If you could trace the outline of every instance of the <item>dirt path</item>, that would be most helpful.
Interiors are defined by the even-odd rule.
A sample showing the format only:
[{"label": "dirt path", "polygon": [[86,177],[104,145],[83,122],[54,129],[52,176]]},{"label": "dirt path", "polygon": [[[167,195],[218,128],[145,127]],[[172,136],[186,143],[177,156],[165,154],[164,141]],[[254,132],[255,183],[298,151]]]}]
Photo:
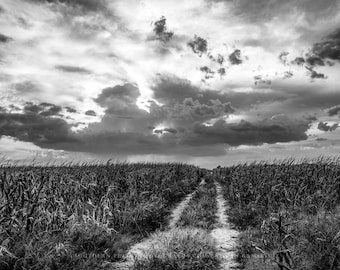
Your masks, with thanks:
[{"label": "dirt path", "polygon": [[[113,269],[127,270],[132,268],[135,258],[141,258],[148,254],[145,252],[150,249],[151,246],[155,247],[157,243],[152,236],[141,242],[137,243],[131,247],[129,251],[126,256],[126,261],[121,263],[115,263]],[[192,198],[197,189],[195,191],[189,194],[174,208],[170,217],[169,225],[168,226],[168,230],[175,229],[178,222],[184,210]],[[205,180],[203,178],[199,185],[200,186],[204,184]]]},{"label": "dirt path", "polygon": [[222,194],[222,188],[219,183],[215,182],[217,193],[217,198],[216,196],[218,210],[217,208],[218,223],[218,227],[211,231],[211,235],[215,240],[218,251],[218,255],[221,262],[221,270],[235,269],[239,268],[237,264],[234,260],[235,254],[235,248],[237,243],[238,231],[231,229],[226,212],[227,206]]}]

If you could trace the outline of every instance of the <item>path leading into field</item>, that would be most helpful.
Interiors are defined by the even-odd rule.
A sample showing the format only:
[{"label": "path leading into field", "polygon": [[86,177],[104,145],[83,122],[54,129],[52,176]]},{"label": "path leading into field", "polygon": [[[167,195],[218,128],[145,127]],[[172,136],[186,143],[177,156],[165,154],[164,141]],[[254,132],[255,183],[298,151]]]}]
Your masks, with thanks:
[{"label": "path leading into field", "polygon": [[[170,228],[168,229],[173,229],[175,227],[179,220],[185,208],[186,208],[193,196],[196,191],[195,191],[188,195],[187,195],[185,199],[180,203],[178,205],[173,211],[170,217],[170,221],[168,226]],[[200,186],[204,185],[205,181],[203,178],[199,185]]]},{"label": "path leading into field", "polygon": [[226,216],[227,205],[222,193],[222,188],[219,183],[215,182],[217,194],[216,201],[217,199],[217,208],[218,224],[217,228],[216,228],[211,231],[211,235],[214,239],[216,243],[216,247],[218,251],[218,255],[221,265],[221,270],[237,269],[238,265],[234,260],[236,253],[236,248],[238,235],[238,231],[231,229],[231,225],[229,224],[227,214]]},{"label": "path leading into field", "polygon": [[[220,270],[238,269],[238,265],[235,261],[237,239],[238,237],[238,231],[232,229],[230,223],[229,225],[227,214],[226,216],[227,205],[222,193],[222,188],[219,183],[215,182],[217,194],[216,198],[217,204],[217,223],[215,229],[211,230],[210,235],[216,244],[217,254],[220,264]],[[134,260],[139,259],[146,258],[150,249],[162,249],[162,245],[157,240],[158,235],[159,236],[163,237],[162,232],[157,232],[143,241],[132,246],[126,256],[126,261],[113,264],[114,269],[127,270],[133,268]],[[182,214],[197,190],[188,195],[174,208],[170,217],[168,228],[165,233],[174,232],[176,233],[176,230],[182,230],[176,226],[181,217]],[[199,186],[204,185],[205,181],[203,178]]]},{"label": "path leading into field", "polygon": [[[154,248],[156,243],[152,236],[143,241],[132,246],[128,252],[126,256],[126,262],[121,262],[114,264],[114,269],[127,270],[132,268],[135,258],[141,258],[147,255],[147,251],[153,246]],[[170,216],[170,220],[169,222],[168,229],[171,230],[175,228],[184,210],[187,206],[195,193],[197,189],[186,196],[173,210]],[[199,185],[200,186],[204,184],[205,180],[203,178]]]}]

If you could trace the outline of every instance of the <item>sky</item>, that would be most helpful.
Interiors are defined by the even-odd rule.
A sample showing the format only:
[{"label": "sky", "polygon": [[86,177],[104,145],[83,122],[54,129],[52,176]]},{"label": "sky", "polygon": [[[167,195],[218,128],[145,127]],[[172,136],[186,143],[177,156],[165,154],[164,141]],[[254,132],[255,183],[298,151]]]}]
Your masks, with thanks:
[{"label": "sky", "polygon": [[281,159],[292,157],[299,159],[323,156],[336,156],[340,149],[340,0],[180,0],[1,0],[0,5],[0,159],[18,162],[85,162],[110,160],[136,162],[186,162],[209,168],[253,161]]}]

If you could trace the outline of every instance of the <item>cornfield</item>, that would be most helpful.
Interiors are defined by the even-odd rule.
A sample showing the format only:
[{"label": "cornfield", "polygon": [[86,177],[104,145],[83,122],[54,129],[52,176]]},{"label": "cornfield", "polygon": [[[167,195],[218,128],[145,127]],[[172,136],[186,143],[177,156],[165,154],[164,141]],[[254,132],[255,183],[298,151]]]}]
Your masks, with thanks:
[{"label": "cornfield", "polygon": [[230,205],[229,213],[230,219],[243,233],[240,240],[239,255],[239,261],[243,262],[250,261],[254,264],[257,257],[268,261],[267,268],[263,265],[258,268],[252,266],[245,269],[274,269],[273,265],[282,269],[340,269],[340,165],[338,160],[320,159],[297,164],[291,159],[271,164],[263,162],[233,166],[234,167],[217,169],[214,172],[224,187],[224,194]]},{"label": "cornfield", "polygon": [[95,165],[91,164],[55,166],[46,167],[32,166],[16,167],[1,165],[0,171],[0,269],[74,269],[76,265],[82,269],[93,269],[97,259],[101,261],[105,260],[111,262],[118,260],[131,244],[151,232],[162,228],[172,206],[188,193],[193,191],[200,179],[202,172],[198,167],[180,164],[111,164],[102,165]]}]

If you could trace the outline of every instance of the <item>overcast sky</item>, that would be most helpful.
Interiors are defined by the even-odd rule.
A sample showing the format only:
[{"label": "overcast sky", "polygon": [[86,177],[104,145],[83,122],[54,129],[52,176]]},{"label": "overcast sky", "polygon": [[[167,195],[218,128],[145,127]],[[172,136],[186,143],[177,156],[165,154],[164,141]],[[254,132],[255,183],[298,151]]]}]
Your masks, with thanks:
[{"label": "overcast sky", "polygon": [[0,154],[11,160],[91,161],[108,159],[134,161],[181,161],[208,167],[262,159],[271,160],[294,156],[298,158],[336,155],[340,149],[340,87],[340,0],[186,0],[180,1],[168,0],[0,0]]}]

